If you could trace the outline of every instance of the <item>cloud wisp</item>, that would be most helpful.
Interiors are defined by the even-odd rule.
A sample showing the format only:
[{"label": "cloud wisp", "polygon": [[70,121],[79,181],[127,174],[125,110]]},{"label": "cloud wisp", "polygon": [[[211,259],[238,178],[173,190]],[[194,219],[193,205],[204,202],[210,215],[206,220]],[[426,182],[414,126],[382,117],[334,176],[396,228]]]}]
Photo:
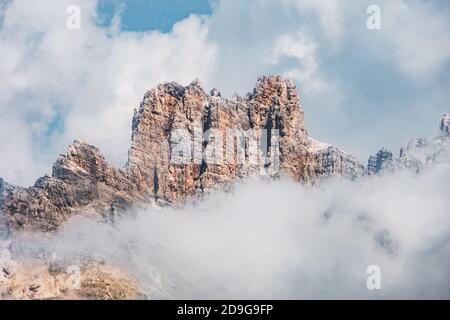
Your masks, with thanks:
[{"label": "cloud wisp", "polygon": [[[86,256],[120,266],[135,274],[145,293],[149,298],[185,298],[316,299],[353,298],[372,299],[449,298],[450,216],[449,184],[450,172],[448,164],[439,164],[418,174],[405,170],[391,174],[369,177],[355,181],[332,180],[319,187],[307,187],[287,181],[268,183],[251,182],[237,187],[230,193],[218,192],[184,209],[151,209],[124,215],[115,227],[86,218],[82,218],[69,223],[56,238],[41,244],[46,250],[56,252],[59,257],[73,261]],[[369,290],[366,285],[368,266],[377,265],[381,271],[381,290]],[[32,246],[39,246],[35,241]]]}]

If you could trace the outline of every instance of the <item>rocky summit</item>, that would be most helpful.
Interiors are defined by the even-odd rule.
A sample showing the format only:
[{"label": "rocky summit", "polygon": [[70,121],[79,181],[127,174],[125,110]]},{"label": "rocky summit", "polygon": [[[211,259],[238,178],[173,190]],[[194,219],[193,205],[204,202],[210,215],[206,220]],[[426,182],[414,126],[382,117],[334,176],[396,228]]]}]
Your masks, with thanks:
[{"label": "rocky summit", "polygon": [[366,170],[368,174],[379,174],[404,168],[414,170],[418,172],[427,166],[439,163],[450,163],[449,155],[450,153],[450,114],[444,114],[439,126],[439,133],[435,138],[430,141],[422,137],[414,139],[408,142],[407,146],[401,148],[398,157],[394,157],[392,152],[384,148],[380,149],[376,154],[371,156]]},{"label": "rocky summit", "polygon": [[[185,87],[173,82],[161,84],[146,93],[132,120],[132,137],[128,160],[123,169],[113,168],[97,148],[82,141],[75,141],[69,148],[66,154],[59,157],[53,166],[52,175],[39,178],[32,187],[14,186],[0,179],[0,236],[5,237],[19,230],[28,229],[49,231],[58,227],[71,216],[83,214],[104,215],[113,203],[121,211],[128,207],[147,205],[182,205],[188,200],[217,188],[231,188],[234,183],[250,177],[269,179],[287,177],[296,181],[313,184],[320,180],[335,176],[354,178],[365,174],[364,166],[354,157],[333,146],[314,140],[309,136],[304,123],[304,112],[297,89],[293,81],[277,76],[267,76],[259,78],[254,89],[244,97],[224,98],[216,88],[207,93],[197,80]],[[377,172],[385,159],[391,159],[383,153],[372,160],[369,166],[372,173]],[[441,124],[442,134],[448,136],[448,115]]]}]

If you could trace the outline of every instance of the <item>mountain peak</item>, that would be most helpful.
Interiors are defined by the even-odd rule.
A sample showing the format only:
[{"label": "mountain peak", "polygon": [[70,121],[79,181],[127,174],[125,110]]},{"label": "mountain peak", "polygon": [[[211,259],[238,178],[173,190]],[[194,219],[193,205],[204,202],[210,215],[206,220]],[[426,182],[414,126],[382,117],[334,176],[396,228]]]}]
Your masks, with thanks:
[{"label": "mountain peak", "polygon": [[449,135],[450,137],[450,113],[445,113],[447,114],[444,114],[440,123],[440,128],[441,134],[448,137]]},{"label": "mountain peak", "polygon": [[404,168],[414,170],[418,172],[427,165],[434,165],[438,163],[448,163],[449,147],[450,149],[449,136],[450,115],[445,113],[439,124],[440,134],[430,141],[425,138],[421,137],[413,139],[408,142],[406,147],[401,147],[398,158],[394,158],[392,152],[382,148],[376,155],[370,156],[366,172],[369,174],[376,174],[391,170]]},{"label": "mountain peak", "polygon": [[0,209],[9,229],[15,230],[30,227],[46,230],[54,229],[74,214],[85,214],[89,212],[103,215],[113,202],[119,208],[143,204],[168,203],[181,206],[189,199],[218,188],[230,188],[237,182],[250,177],[269,179],[285,176],[298,182],[313,183],[325,178],[335,176],[355,177],[363,174],[363,167],[355,158],[332,146],[326,148],[318,147],[325,145],[310,138],[304,125],[304,114],[294,81],[278,76],[265,76],[258,79],[254,90],[245,98],[228,99],[221,96],[217,88],[207,95],[199,81],[195,80],[186,87],[174,82],[162,83],[147,92],[134,115],[132,125],[132,138],[128,161],[124,170],[119,170],[108,163],[98,148],[78,139],[68,149],[67,154],[60,156],[53,166],[52,175],[40,178],[33,187],[25,188],[14,187],[9,189],[0,202]]}]

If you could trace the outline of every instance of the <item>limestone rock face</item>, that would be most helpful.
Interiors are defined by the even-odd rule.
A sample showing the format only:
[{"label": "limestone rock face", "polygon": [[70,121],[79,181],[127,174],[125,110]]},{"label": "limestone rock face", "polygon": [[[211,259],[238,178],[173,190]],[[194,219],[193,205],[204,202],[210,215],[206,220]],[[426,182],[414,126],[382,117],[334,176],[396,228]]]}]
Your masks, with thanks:
[{"label": "limestone rock face", "polygon": [[[208,191],[218,185],[225,185],[247,176],[264,174],[272,177],[279,174],[278,169],[284,170],[298,180],[302,179],[302,170],[308,137],[304,127],[303,110],[294,83],[279,77],[264,77],[259,79],[254,91],[243,98],[236,96],[233,100],[222,98],[217,89],[212,90],[211,95],[206,95],[198,80],[185,87],[172,83],[163,84],[147,93],[133,120],[132,144],[127,165],[127,172],[141,192],[171,202],[182,201],[199,191]],[[257,146],[266,145],[266,156]],[[271,150],[272,144],[276,144],[278,150]]]},{"label": "limestone rock face", "polygon": [[353,179],[358,177],[364,174],[364,168],[355,157],[351,155],[344,152],[336,147],[331,146],[326,149],[322,150],[315,154],[312,154],[315,159],[317,164],[315,167],[315,174],[320,177],[332,177],[341,176]]},{"label": "limestone rock face", "polygon": [[306,149],[305,158],[305,165],[302,171],[301,180],[314,183],[321,180],[339,176],[354,179],[364,174],[364,168],[355,157],[331,145],[309,138],[308,148]]},{"label": "limestone rock face", "polygon": [[62,155],[53,166],[52,175],[39,178],[33,187],[25,188],[9,185],[0,179],[0,226],[0,230],[15,230],[32,227],[50,231],[74,214],[105,213],[113,202],[121,209],[141,203],[166,203],[181,205],[194,196],[218,188],[228,188],[241,179],[252,177],[271,179],[285,176],[297,181],[315,183],[327,177],[342,176],[353,178],[363,174],[365,168],[353,157],[335,147],[310,139],[304,124],[304,114],[294,82],[278,76],[269,76],[258,79],[255,89],[244,97],[223,98],[217,88],[207,94],[197,80],[185,87],[173,82],[161,84],[146,93],[132,120],[132,138],[128,161],[123,170],[116,169],[107,162],[98,149],[84,142],[76,141],[69,148],[67,155]]}]

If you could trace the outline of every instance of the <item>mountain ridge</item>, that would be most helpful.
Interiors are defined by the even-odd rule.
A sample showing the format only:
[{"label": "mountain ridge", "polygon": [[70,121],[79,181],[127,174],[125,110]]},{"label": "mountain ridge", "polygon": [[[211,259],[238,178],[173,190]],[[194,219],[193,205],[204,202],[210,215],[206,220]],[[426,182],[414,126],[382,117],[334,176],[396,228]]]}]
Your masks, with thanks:
[{"label": "mountain ridge", "polygon": [[[315,140],[309,136],[304,123],[304,113],[294,81],[278,76],[266,76],[259,78],[253,91],[244,97],[223,98],[218,90],[214,89],[208,94],[197,79],[185,87],[173,82],[163,83],[148,91],[133,116],[131,144],[127,163],[120,169],[110,165],[97,147],[76,139],[65,155],[60,155],[52,169],[52,175],[40,177],[32,187],[25,188],[11,185],[0,179],[0,235],[7,236],[22,229],[54,230],[73,215],[83,214],[106,215],[111,205],[117,206],[121,212],[130,207],[143,205],[147,206],[182,205],[190,199],[218,188],[230,189],[236,182],[252,177],[267,179],[277,179],[284,176],[302,183],[315,184],[324,179],[340,176],[352,179],[368,174],[379,173],[384,160],[369,160],[368,170],[353,156],[331,145]],[[448,133],[448,117],[444,116],[440,131]],[[188,134],[188,139],[178,137],[179,132]],[[195,153],[196,146],[201,148],[200,153]],[[258,146],[252,147],[254,141]]]},{"label": "mountain ridge", "polygon": [[380,174],[390,172],[403,168],[412,169],[418,172],[428,165],[439,163],[450,163],[449,155],[450,145],[450,114],[445,113],[442,118],[439,125],[439,134],[430,141],[422,137],[410,140],[406,146],[400,148],[399,153],[397,157],[389,150],[383,147],[375,154],[369,157],[368,164],[366,171],[367,175]]}]

